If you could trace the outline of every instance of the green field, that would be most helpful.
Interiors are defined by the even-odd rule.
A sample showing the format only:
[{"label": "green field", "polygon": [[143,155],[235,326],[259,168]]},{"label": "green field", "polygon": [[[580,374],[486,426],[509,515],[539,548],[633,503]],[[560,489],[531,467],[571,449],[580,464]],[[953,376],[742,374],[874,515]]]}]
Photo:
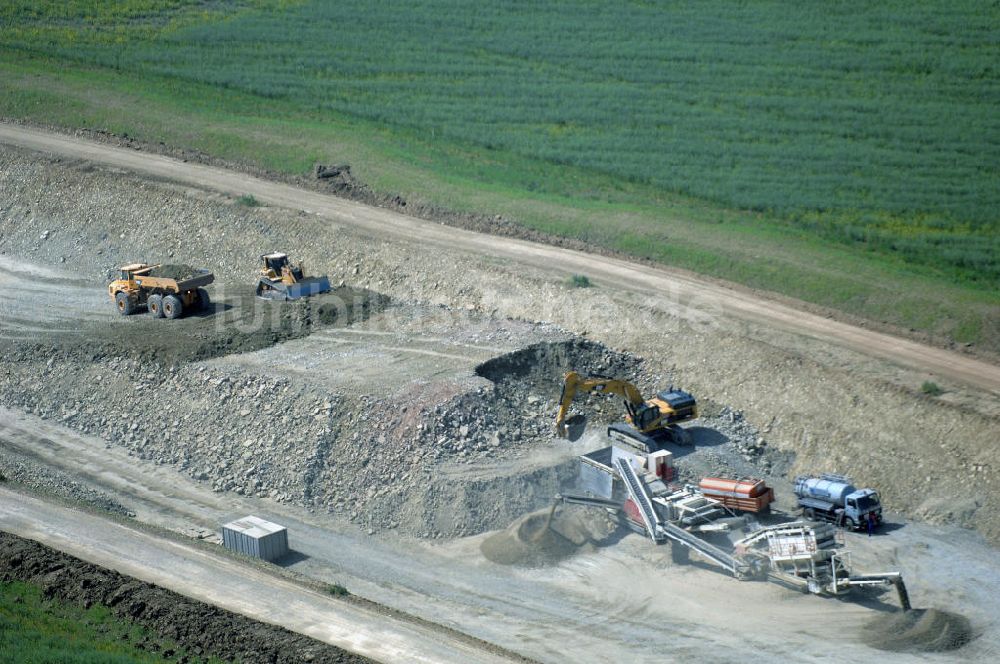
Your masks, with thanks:
[{"label": "green field", "polygon": [[71,127],[84,125],[254,163],[286,173],[306,173],[314,161],[350,161],[353,171],[378,190],[454,209],[503,214],[532,229],[563,235],[941,337],[1000,347],[1000,7],[967,0],[952,3],[602,2],[490,3],[450,0],[403,3],[154,0],[43,2],[13,1],[0,10],[0,114]]},{"label": "green field", "polygon": [[[109,609],[100,605],[84,609],[73,604],[44,599],[38,586],[20,582],[0,582],[0,661],[12,664],[122,664],[181,661],[186,655],[176,648],[152,638],[142,629],[125,623],[113,615]],[[158,652],[154,653],[146,650],[151,642],[159,643]],[[185,661],[195,664],[206,660],[188,655]],[[147,644],[139,649],[136,644]]]}]

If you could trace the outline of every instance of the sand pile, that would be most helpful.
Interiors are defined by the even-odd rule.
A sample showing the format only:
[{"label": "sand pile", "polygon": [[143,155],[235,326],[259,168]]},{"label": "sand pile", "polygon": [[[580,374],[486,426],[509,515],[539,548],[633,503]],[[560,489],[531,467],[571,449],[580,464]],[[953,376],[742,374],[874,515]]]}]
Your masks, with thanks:
[{"label": "sand pile", "polygon": [[538,567],[555,564],[581,551],[591,550],[605,539],[616,529],[616,525],[603,510],[559,506],[554,513],[548,508],[530,513],[513,523],[509,527],[490,536],[481,543],[481,551],[486,558],[499,564]]},{"label": "sand pile", "polygon": [[923,652],[942,652],[954,650],[962,647],[974,638],[970,622],[964,616],[936,609],[915,609],[910,611],[890,614],[869,624],[864,631],[864,642],[872,647],[887,651],[912,653]]}]

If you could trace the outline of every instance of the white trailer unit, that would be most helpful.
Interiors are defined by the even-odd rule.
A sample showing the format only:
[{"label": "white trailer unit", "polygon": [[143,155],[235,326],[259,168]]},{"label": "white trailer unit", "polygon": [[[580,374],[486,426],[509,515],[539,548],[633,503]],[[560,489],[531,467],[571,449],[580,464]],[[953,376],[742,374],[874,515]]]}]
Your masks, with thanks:
[{"label": "white trailer unit", "polygon": [[253,557],[269,561],[277,560],[288,553],[287,529],[283,526],[264,520],[255,516],[248,516],[223,525],[222,530],[223,544],[225,548]]}]

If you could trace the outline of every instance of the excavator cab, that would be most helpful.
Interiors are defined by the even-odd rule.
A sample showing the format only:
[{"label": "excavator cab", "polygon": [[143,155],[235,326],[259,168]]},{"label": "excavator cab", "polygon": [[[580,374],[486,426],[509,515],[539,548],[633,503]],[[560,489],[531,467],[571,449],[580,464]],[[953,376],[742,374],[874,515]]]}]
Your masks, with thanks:
[{"label": "excavator cab", "polygon": [[289,263],[287,254],[281,253],[274,253],[260,256],[263,262],[263,271],[271,273],[276,279],[281,277],[283,270]]},{"label": "excavator cab", "polygon": [[690,444],[690,435],[675,424],[697,418],[697,400],[689,393],[672,387],[656,394],[653,398],[645,400],[637,387],[628,381],[601,376],[585,377],[571,370],[565,375],[559,410],[556,419],[556,432],[559,437],[570,437],[567,417],[572,401],[579,391],[605,395],[616,395],[622,397],[627,414],[624,422],[609,425],[610,438],[650,451],[658,449],[657,439],[669,438],[682,445]]},{"label": "excavator cab", "polygon": [[680,389],[675,389],[672,385],[669,390],[665,390],[658,393],[652,403],[657,403],[660,411],[665,417],[665,423],[674,423],[697,418],[697,405],[695,397],[690,393]]},{"label": "excavator cab", "polygon": [[632,425],[637,429],[642,432],[650,431],[658,426],[662,416],[660,409],[654,405],[646,403],[636,406],[634,406],[626,401],[625,403]]}]

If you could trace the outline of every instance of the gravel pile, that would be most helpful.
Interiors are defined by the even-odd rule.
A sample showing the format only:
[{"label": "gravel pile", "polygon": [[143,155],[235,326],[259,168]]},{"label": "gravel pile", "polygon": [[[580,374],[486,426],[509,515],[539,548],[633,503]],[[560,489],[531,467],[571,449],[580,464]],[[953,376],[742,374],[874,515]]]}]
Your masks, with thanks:
[{"label": "gravel pile", "polygon": [[741,411],[709,402],[701,406],[702,415],[698,420],[686,425],[692,436],[695,447],[675,461],[682,481],[695,483],[704,477],[729,477],[733,478],[754,477],[765,479],[773,486],[773,479],[785,475],[794,460],[794,453],[779,450],[768,444],[764,434],[749,422]]},{"label": "gravel pile", "polygon": [[[512,475],[481,473],[476,469],[556,443],[553,428],[564,373],[571,368],[588,375],[610,375],[634,381],[646,394],[667,384],[662,376],[649,374],[641,358],[582,339],[540,343],[491,359],[475,369],[488,382],[438,402],[434,390],[383,396],[329,392],[308,381],[253,373],[237,368],[200,363],[162,366],[129,356],[98,358],[87,364],[60,356],[17,362],[0,371],[0,403],[108,440],[142,459],[174,466],[217,491],[256,496],[338,513],[371,532],[393,529],[421,537],[438,538],[473,534],[502,527],[518,516],[547,505],[554,494],[574,483],[578,472],[573,460],[543,468],[527,467]],[[713,439],[728,442],[679,465],[693,480],[705,474],[757,474],[766,444],[739,413],[725,408],[711,422]],[[585,413],[594,432],[623,416],[620,398],[579,394],[573,412]],[[37,482],[56,485],[39,473]],[[456,474],[454,466],[469,468]]]},{"label": "gravel pile", "polygon": [[[641,359],[629,354],[615,352],[600,344],[575,338],[568,342],[542,343],[492,359],[477,367],[476,374],[491,381],[491,387],[463,395],[422,415],[421,430],[436,441],[437,446],[469,460],[487,455],[498,449],[520,450],[552,436],[564,374],[572,369],[586,375],[609,375],[645,383]],[[603,416],[620,417],[624,410],[619,399],[579,394],[574,403],[575,409],[599,419]]]},{"label": "gravel pile", "polygon": [[[490,463],[552,442],[552,425],[563,372],[571,366],[585,372],[640,376],[641,360],[590,342],[543,343],[490,361],[478,368],[478,374],[496,381],[442,402],[419,398],[407,403],[397,397],[327,393],[305,381],[260,375],[201,363],[164,367],[130,357],[99,358],[87,364],[54,358],[9,364],[0,374],[0,402],[85,433],[97,435],[143,459],[175,466],[214,489],[338,512],[373,532],[397,528],[417,536],[446,537],[476,533],[506,525],[513,518],[547,503],[576,473],[573,463],[528,471],[515,477],[481,477],[475,473],[455,481],[439,476],[440,465]],[[620,416],[618,400],[594,398],[595,411]]]},{"label": "gravel pile", "polygon": [[37,463],[8,449],[0,448],[0,482],[10,482],[27,487],[37,492],[70,500],[118,515],[132,517],[134,513],[107,495],[81,484],[65,474]]}]

